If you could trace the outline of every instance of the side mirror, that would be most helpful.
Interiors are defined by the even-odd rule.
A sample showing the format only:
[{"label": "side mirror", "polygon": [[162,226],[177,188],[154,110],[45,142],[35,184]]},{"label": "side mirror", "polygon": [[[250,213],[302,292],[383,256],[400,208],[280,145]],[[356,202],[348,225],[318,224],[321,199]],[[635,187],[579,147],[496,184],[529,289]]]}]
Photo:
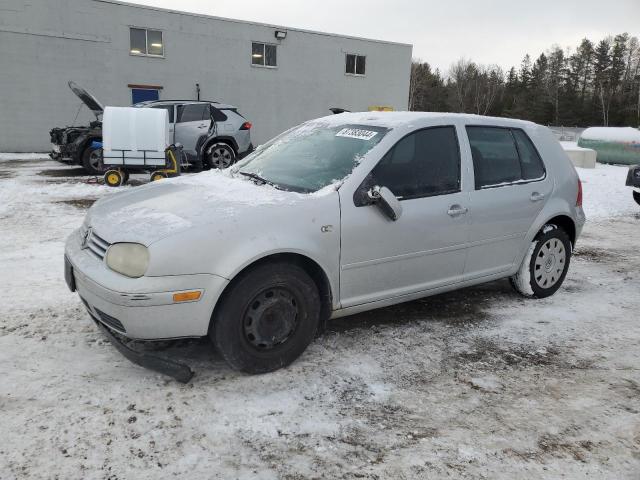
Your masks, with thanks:
[{"label": "side mirror", "polygon": [[375,186],[367,191],[367,195],[371,202],[377,205],[383,213],[393,221],[395,221],[399,219],[402,213],[402,208],[401,204],[395,195],[386,187]]}]

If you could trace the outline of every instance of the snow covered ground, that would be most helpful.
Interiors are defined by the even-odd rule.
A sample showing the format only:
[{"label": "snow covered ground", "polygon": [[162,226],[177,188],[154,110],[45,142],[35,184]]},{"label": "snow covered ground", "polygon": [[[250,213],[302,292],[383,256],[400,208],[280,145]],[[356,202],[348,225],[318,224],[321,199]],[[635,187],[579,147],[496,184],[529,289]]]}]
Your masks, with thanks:
[{"label": "snow covered ground", "polygon": [[196,478],[488,478],[594,478],[637,479],[640,475],[640,278],[640,210],[624,183],[627,167],[598,165],[595,170],[579,170],[584,183],[584,205],[589,221],[580,240],[566,282],[553,298],[529,301],[514,294],[506,280],[334,321],[327,332],[315,341],[301,359],[285,370],[262,376],[247,376],[231,371],[204,341],[183,341],[146,346],[190,363],[198,374],[186,386],[127,362],[90,322],[76,295],[67,290],[62,277],[63,240],[79,224],[92,200],[114,191],[88,182],[77,167],[65,167],[49,160],[0,155],[0,330],[0,478],[162,478],[172,476]]}]

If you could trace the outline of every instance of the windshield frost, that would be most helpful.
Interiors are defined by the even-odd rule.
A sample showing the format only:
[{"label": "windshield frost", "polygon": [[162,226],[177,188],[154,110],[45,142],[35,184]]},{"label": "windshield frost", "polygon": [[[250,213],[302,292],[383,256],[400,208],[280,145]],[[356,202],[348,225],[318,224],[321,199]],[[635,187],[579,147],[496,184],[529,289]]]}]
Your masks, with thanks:
[{"label": "windshield frost", "polygon": [[387,132],[387,128],[365,125],[349,125],[331,126],[320,124],[307,124],[290,131],[264,147],[259,149],[242,163],[239,169],[240,173],[262,179],[280,188],[301,192],[314,192],[349,175],[362,157],[382,139]]}]

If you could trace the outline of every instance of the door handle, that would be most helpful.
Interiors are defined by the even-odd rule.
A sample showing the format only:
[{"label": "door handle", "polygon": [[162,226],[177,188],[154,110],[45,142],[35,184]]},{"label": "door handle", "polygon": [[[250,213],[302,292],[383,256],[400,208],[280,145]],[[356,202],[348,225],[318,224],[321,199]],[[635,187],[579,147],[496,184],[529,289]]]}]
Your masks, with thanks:
[{"label": "door handle", "polygon": [[450,206],[447,212],[448,216],[454,217],[465,214],[468,212],[468,208],[456,204],[451,206]]},{"label": "door handle", "polygon": [[540,201],[544,199],[545,195],[538,192],[533,192],[530,197],[530,199],[532,202],[536,202]]}]

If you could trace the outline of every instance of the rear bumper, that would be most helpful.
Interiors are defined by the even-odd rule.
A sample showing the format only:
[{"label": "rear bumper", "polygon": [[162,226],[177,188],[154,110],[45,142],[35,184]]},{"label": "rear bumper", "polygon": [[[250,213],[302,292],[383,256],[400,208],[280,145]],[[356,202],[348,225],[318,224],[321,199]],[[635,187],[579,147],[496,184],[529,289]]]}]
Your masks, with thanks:
[{"label": "rear bumper", "polygon": [[580,236],[584,226],[586,222],[586,217],[582,208],[583,207],[576,207],[575,223],[576,233],[575,238],[576,236],[576,241]]},{"label": "rear bumper", "polygon": [[[108,269],[104,263],[87,249],[81,249],[77,231],[68,238],[65,250],[65,254],[72,268],[73,280],[77,291],[92,317],[117,332],[131,339],[152,340],[203,336],[207,334],[213,309],[228,280],[218,276],[206,274],[165,276],[161,277],[144,277],[133,279],[120,275]],[[177,292],[199,290],[202,294],[199,300],[179,303],[173,303],[173,294]]]}]

